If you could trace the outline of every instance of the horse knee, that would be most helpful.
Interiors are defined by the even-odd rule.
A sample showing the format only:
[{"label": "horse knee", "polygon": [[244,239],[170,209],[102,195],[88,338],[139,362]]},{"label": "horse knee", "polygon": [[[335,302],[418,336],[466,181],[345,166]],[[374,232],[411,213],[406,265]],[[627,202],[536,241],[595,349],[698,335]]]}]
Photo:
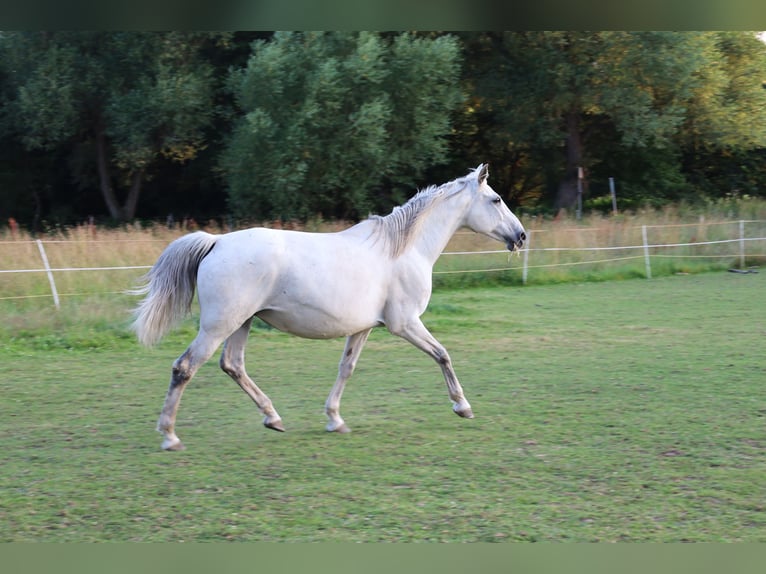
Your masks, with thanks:
[{"label": "horse knee", "polygon": [[228,375],[235,379],[242,369],[241,363],[239,361],[233,360],[224,352],[221,356],[219,360],[219,365],[222,370]]},{"label": "horse knee", "polygon": [[451,366],[451,359],[447,351],[443,349],[436,349],[433,353],[433,357],[440,366]]}]

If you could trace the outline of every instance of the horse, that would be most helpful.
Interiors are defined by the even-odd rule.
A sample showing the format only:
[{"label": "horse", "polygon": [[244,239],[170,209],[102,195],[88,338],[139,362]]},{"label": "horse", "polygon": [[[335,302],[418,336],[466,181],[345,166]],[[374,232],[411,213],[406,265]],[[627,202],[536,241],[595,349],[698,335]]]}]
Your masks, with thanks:
[{"label": "horse", "polygon": [[344,433],[351,431],[340,414],[341,396],[373,327],[383,326],[433,358],[441,369],[455,414],[470,419],[474,414],[455,373],[447,349],[435,339],[420,320],[432,295],[432,268],[453,234],[463,226],[506,244],[508,251],[521,250],[527,237],[523,225],[488,183],[488,166],[483,163],[463,177],[418,191],[411,199],[385,216],[374,215],[340,232],[315,233],[257,227],[221,234],[199,231],[182,236],[169,244],[132,294],[146,296],[136,305],[132,327],[140,343],[154,346],[190,310],[196,286],[200,311],[198,334],[173,365],[170,383],[156,428],[163,436],[162,449],[173,451],[185,448],[175,432],[175,419],[183,391],[200,366],[223,344],[219,365],[255,403],[267,428],[284,432],[283,421],[268,396],[254,383],[245,370],[245,345],[255,316],[278,330],[309,339],[347,338],[335,382],[325,403],[326,431]]}]

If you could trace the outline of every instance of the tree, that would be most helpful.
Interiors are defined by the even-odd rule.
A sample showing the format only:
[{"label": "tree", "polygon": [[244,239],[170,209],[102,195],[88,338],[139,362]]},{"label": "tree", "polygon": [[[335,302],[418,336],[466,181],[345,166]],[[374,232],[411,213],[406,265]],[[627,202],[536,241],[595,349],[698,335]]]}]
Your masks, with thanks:
[{"label": "tree", "polygon": [[766,149],[766,62],[766,45],[752,32],[718,32],[709,34],[714,42],[714,54],[709,65],[701,71],[704,81],[689,102],[685,121],[677,136],[678,145],[683,151],[684,170],[695,189],[708,194],[762,194],[766,180],[763,165],[763,156]]},{"label": "tree", "polygon": [[[616,137],[616,144],[626,147],[666,146],[685,118],[685,103],[702,80],[696,72],[705,64],[705,49],[711,41],[703,34],[659,32],[508,32],[479,39],[484,46],[484,66],[476,81],[477,108],[489,117],[483,122],[494,135],[496,146],[515,156],[531,156],[539,162],[554,161],[554,166],[546,170],[558,184],[538,191],[538,196],[548,194],[556,208],[573,206],[578,166],[590,170],[597,165],[604,150],[588,148],[593,135],[610,130]],[[561,155],[551,154],[556,148]]]},{"label": "tree", "polygon": [[134,217],[143,184],[160,158],[185,163],[206,146],[205,131],[214,115],[212,69],[200,56],[201,49],[207,44],[226,40],[226,35],[195,33],[37,32],[33,33],[3,33],[0,37],[0,48],[6,81],[13,86],[12,95],[3,106],[2,122],[17,135],[26,149],[49,152],[66,148],[73,177],[81,187],[98,186],[111,218],[128,221]]},{"label": "tree", "polygon": [[233,71],[229,82],[240,116],[219,163],[227,180],[230,206],[237,216],[268,218],[304,218],[318,214],[354,219],[367,214],[368,210],[398,200],[431,164],[445,161],[447,135],[451,127],[451,113],[462,100],[458,84],[459,47],[455,37],[420,38],[407,33],[386,37],[373,33],[278,33],[270,40],[254,41],[247,66]]}]

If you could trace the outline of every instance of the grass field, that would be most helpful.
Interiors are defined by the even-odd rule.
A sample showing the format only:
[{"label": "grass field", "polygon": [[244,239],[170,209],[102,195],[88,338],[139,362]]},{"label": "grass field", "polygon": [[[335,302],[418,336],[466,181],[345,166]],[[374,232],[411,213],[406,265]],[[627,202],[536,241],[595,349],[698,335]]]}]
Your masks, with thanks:
[{"label": "grass field", "polygon": [[449,350],[477,418],[465,421],[452,414],[438,367],[419,351],[382,330],[374,332],[343,398],[342,413],[354,432],[345,436],[325,433],[322,406],[333,381],[343,341],[306,341],[263,328],[254,328],[248,348],[248,370],[276,404],[289,432],[281,434],[264,429],[257,409],[212,360],[202,368],[183,396],[176,429],[188,448],[182,453],[162,453],[154,427],[168,382],[170,365],[195,333],[191,319],[153,350],[141,349],[126,330],[127,318],[99,318],[100,303],[95,299],[80,320],[60,316],[36,317],[33,328],[25,328],[22,312],[12,317],[13,334],[0,342],[0,445],[0,541],[766,541],[766,356],[766,275],[722,272],[644,280],[436,291],[424,320]]}]

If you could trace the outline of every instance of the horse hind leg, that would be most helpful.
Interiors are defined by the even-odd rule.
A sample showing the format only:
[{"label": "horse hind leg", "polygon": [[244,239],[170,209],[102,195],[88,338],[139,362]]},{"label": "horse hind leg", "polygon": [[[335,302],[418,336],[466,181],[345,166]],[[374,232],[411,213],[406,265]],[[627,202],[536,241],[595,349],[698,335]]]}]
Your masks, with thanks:
[{"label": "horse hind leg", "polygon": [[346,383],[355,370],[356,364],[364,345],[368,339],[371,329],[369,329],[350,336],[347,338],[344,350],[339,366],[337,379],[325,403],[325,413],[329,420],[326,426],[326,430],[330,432],[347,433],[351,430],[346,424],[339,413],[341,397]]},{"label": "horse hind leg", "polygon": [[157,425],[157,430],[165,436],[162,445],[163,450],[177,451],[185,448],[174,430],[176,417],[181,397],[185,388],[200,366],[206,362],[220,344],[220,340],[216,340],[200,330],[196,338],[186,350],[173,364],[170,384],[165,399]]},{"label": "horse hind leg", "polygon": [[281,418],[273,406],[272,402],[266,394],[254,383],[245,371],[245,347],[252,321],[252,316],[241,325],[226,341],[221,355],[219,364],[222,370],[232,378],[254,402],[264,416],[263,424],[268,428],[281,432],[285,430]]}]

